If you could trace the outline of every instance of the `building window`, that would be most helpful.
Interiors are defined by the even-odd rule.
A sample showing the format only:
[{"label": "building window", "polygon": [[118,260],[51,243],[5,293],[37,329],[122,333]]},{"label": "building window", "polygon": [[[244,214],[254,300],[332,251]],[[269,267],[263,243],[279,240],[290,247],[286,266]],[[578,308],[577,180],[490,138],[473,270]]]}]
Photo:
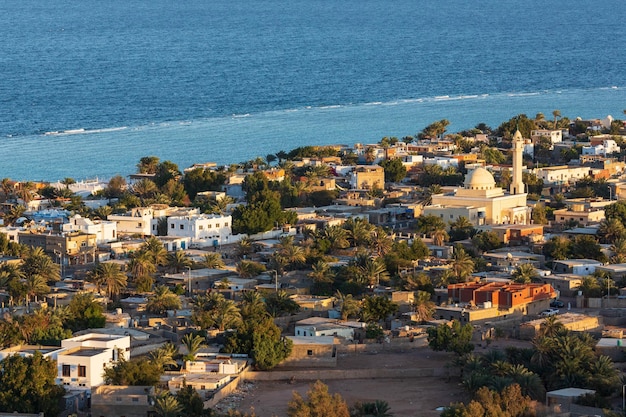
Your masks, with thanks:
[{"label": "building window", "polygon": [[174,230],[175,226],[173,223],[170,225],[172,230],[173,228]]},{"label": "building window", "polygon": [[86,366],[79,365],[78,368],[78,376],[81,377],[86,377]]},{"label": "building window", "polygon": [[62,365],[62,376],[67,377],[71,376],[70,375],[70,365]]},{"label": "building window", "polygon": [[225,222],[224,227],[228,227],[229,225],[230,224],[226,223]]},{"label": "building window", "polygon": [[132,400],[132,402],[139,402],[139,398],[133,397]]},{"label": "building window", "polygon": [[180,230],[184,230],[184,226],[182,223],[180,226]]},{"label": "building window", "polygon": [[199,230],[204,230],[204,226],[203,225],[199,225]]},{"label": "building window", "polygon": [[142,223],[138,223],[138,226],[139,228],[143,227]]},{"label": "building window", "polygon": [[307,354],[308,356],[312,356],[313,354],[313,350],[307,350]]},{"label": "building window", "polygon": [[218,223],[214,226],[217,228],[221,227],[220,226],[220,224]]}]

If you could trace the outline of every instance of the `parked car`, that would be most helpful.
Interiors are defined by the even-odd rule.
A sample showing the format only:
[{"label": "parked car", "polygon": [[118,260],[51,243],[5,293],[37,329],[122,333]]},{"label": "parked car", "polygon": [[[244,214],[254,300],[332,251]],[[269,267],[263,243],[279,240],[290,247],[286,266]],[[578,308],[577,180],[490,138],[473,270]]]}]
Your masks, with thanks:
[{"label": "parked car", "polygon": [[564,307],[564,303],[561,301],[557,300],[553,300],[550,304],[550,307],[555,308],[562,308]]},{"label": "parked car", "polygon": [[541,311],[539,314],[540,317],[547,317],[557,315],[559,312],[559,310],[555,308],[552,308]]}]

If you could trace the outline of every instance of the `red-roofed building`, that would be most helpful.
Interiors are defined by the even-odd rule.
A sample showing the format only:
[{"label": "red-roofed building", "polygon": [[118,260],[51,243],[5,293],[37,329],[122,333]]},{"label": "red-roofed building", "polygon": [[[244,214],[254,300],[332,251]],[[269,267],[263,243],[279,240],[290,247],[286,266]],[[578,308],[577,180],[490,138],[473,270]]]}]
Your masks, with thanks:
[{"label": "red-roofed building", "polygon": [[512,284],[497,282],[470,282],[466,283],[452,284],[448,286],[448,298],[459,303],[470,303],[477,306],[487,304],[500,309],[514,309],[534,302],[556,298],[557,296],[556,292],[550,284]]}]

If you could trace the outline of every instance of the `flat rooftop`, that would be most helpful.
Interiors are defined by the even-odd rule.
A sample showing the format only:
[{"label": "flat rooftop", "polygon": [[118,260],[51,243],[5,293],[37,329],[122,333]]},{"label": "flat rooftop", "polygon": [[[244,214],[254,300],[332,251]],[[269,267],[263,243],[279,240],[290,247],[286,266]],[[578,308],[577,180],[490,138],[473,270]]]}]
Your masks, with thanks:
[{"label": "flat rooftop", "polygon": [[78,348],[77,350],[73,350],[67,351],[61,354],[67,356],[90,357],[96,356],[103,353],[107,351],[107,349],[95,348]]}]

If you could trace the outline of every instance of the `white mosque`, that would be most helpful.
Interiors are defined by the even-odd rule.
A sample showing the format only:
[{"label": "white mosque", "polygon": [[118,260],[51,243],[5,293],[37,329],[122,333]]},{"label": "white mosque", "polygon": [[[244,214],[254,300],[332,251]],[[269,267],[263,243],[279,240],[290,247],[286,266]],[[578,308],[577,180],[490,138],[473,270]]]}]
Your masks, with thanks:
[{"label": "white mosque", "polygon": [[523,153],[524,141],[520,132],[516,131],[512,141],[513,163],[513,174],[509,192],[507,193],[500,187],[496,187],[496,183],[492,174],[484,168],[480,167],[473,170],[466,175],[464,187],[447,194],[432,195],[432,205],[424,207],[423,215],[434,215],[441,218],[446,222],[453,222],[463,215],[476,226],[481,225],[506,224],[528,224],[530,219],[530,208],[526,206],[527,196],[522,178]]}]

